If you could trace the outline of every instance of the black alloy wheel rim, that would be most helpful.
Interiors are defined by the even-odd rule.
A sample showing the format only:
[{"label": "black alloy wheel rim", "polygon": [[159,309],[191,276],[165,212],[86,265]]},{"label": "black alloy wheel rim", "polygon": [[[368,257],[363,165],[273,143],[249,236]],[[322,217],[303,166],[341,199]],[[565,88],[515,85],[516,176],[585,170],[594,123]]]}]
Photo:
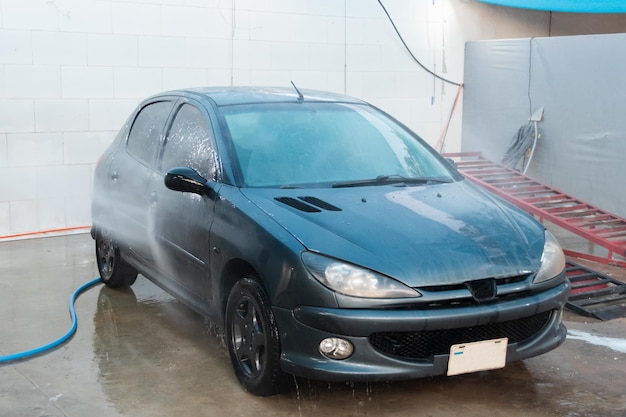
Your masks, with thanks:
[{"label": "black alloy wheel rim", "polygon": [[266,343],[266,334],[260,307],[254,299],[248,296],[243,296],[239,302],[234,312],[231,326],[232,332],[232,338],[231,342],[235,352],[236,357],[241,369],[248,377],[255,378],[263,371],[263,367],[265,363]]}]

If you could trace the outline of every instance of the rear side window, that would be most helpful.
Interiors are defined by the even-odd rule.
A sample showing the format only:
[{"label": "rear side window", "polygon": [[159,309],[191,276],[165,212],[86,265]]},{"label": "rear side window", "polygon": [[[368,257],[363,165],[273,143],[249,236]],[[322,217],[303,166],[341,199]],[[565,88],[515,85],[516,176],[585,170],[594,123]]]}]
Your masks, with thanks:
[{"label": "rear side window", "polygon": [[127,144],[128,152],[136,158],[147,165],[154,166],[159,147],[161,134],[163,130],[164,124],[169,114],[172,104],[169,100],[150,104],[144,107],[139,113],[135,119],[130,131]]},{"label": "rear side window", "polygon": [[194,169],[206,179],[214,179],[216,171],[216,161],[211,132],[207,119],[198,108],[189,104],[183,104],[177,112],[167,136],[162,159],[162,170],[165,172],[174,167],[189,167]]}]

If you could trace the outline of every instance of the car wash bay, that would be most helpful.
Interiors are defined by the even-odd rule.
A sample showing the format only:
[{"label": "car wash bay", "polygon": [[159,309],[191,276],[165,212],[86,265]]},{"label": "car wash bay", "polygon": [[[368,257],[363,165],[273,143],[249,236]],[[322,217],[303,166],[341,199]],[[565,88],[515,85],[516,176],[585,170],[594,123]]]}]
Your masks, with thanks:
[{"label": "car wash bay", "polygon": [[[130,291],[116,291],[99,285],[82,294],[76,303],[79,325],[77,333],[69,342],[48,354],[0,366],[0,415],[7,416],[245,416],[328,416],[482,416],[486,415],[527,416],[623,416],[626,412],[626,399],[623,384],[626,379],[626,319],[620,318],[603,322],[566,311],[564,319],[570,333],[562,346],[544,355],[508,366],[504,369],[473,374],[389,383],[359,384],[329,383],[297,379],[297,389],[290,393],[267,398],[254,397],[242,391],[232,371],[224,343],[215,327],[140,276]],[[0,317],[4,317],[1,326],[0,355],[7,355],[47,343],[64,333],[69,326],[68,301],[74,289],[97,276],[92,238],[86,233],[0,242]],[[601,264],[589,264],[596,270],[626,281],[626,271]]]}]

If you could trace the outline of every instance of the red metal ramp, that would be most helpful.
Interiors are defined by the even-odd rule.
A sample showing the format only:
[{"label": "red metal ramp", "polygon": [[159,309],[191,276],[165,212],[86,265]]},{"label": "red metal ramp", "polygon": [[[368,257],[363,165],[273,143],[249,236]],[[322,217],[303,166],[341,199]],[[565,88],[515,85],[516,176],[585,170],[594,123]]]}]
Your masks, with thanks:
[{"label": "red metal ramp", "polygon": [[466,177],[506,200],[520,207],[526,211],[536,216],[542,221],[546,220],[607,249],[611,259],[615,255],[626,257],[626,219],[605,211],[539,182],[514,170],[488,160],[483,157],[481,153],[450,153],[443,156],[454,159],[458,168]]},{"label": "red metal ramp", "polygon": [[595,317],[601,320],[607,320],[620,317],[624,317],[626,313],[626,285],[620,281],[616,280],[605,274],[601,274],[586,267],[570,261],[566,263],[566,274],[571,283],[572,289],[566,307],[579,314],[586,316]]}]

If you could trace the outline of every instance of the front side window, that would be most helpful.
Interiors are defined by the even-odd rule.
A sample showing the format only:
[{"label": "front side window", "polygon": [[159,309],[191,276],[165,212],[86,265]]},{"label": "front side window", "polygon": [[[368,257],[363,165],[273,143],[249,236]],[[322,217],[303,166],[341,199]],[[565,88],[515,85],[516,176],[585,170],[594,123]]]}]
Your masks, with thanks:
[{"label": "front side window", "polygon": [[171,101],[163,101],[150,104],[146,106],[139,112],[132,125],[128,138],[127,146],[128,152],[144,164],[152,166],[155,162],[159,147],[161,135],[172,105]]},{"label": "front side window", "polygon": [[402,126],[370,106],[334,103],[267,104],[225,107],[222,111],[228,127],[245,185],[253,187],[264,187],[315,184],[331,184],[346,181],[368,180],[382,176],[399,176],[413,178],[453,179],[450,169],[424,144]]},{"label": "front side window", "polygon": [[189,167],[194,169],[206,179],[215,179],[216,162],[211,133],[207,120],[199,109],[189,104],[183,104],[178,110],[166,137],[161,166],[163,173],[174,167]]}]

